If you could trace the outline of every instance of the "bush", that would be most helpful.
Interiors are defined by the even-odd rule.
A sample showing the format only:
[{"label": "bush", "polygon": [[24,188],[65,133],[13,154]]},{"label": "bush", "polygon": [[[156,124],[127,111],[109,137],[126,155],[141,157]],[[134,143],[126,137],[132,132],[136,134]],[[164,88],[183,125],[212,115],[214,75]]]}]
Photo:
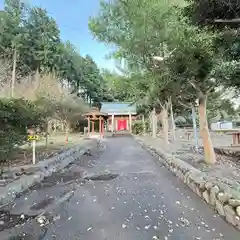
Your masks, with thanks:
[{"label": "bush", "polygon": [[6,161],[8,157],[11,153],[13,149],[16,145],[21,145],[26,140],[27,134],[27,127],[39,125],[43,123],[45,115],[42,111],[40,111],[34,103],[21,99],[0,99],[0,161]]},{"label": "bush", "polygon": [[[141,120],[138,120],[134,121],[132,126],[132,130],[134,134],[140,134],[144,132],[144,131],[143,127],[144,129],[143,122]],[[145,131],[148,132],[149,132],[149,130],[150,126],[148,121],[145,121]]]}]

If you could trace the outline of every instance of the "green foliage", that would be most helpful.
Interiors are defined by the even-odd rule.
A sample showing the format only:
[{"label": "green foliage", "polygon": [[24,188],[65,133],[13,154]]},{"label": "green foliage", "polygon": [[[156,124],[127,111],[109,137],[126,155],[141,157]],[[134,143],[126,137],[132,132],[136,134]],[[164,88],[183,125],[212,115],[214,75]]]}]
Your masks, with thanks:
[{"label": "green foliage", "polygon": [[[233,87],[238,91],[240,87],[239,74],[239,69],[240,64],[239,60],[240,46],[240,42],[239,21],[230,21],[235,19],[239,19],[240,15],[240,2],[235,0],[222,1],[214,0],[204,0],[200,1],[196,0],[188,0],[188,6],[184,8],[184,13],[190,20],[194,24],[201,27],[203,26],[207,26],[209,30],[210,35],[212,31],[216,34],[214,42],[214,46],[215,56],[217,59],[217,65],[214,69],[213,73],[215,78],[220,80],[222,85],[224,85],[227,87]],[[215,22],[220,19],[222,22]]]},{"label": "green foliage", "polygon": [[42,124],[44,122],[45,114],[38,109],[36,105],[28,101],[20,99],[0,99],[0,123],[1,127],[0,134],[1,138],[0,139],[1,144],[0,147],[0,161],[5,161],[16,145],[21,145],[27,138],[27,126],[34,126]]},{"label": "green foliage", "polygon": [[[230,31],[230,33],[213,31],[205,27],[199,27],[200,21],[204,22],[202,16],[206,21],[207,16],[213,19],[214,17],[230,17],[231,13],[231,4],[236,4],[234,0],[221,5],[220,1],[205,1],[189,0],[187,4],[178,1],[136,0],[127,0],[123,1],[103,2],[98,15],[90,19],[89,23],[89,27],[95,37],[102,42],[116,46],[116,50],[112,55],[113,59],[124,60],[125,64],[124,68],[128,71],[128,75],[139,75],[138,76],[136,87],[132,96],[141,108],[143,107],[149,110],[154,107],[158,107],[169,101],[170,97],[175,109],[179,112],[182,111],[181,103],[192,105],[196,100],[204,95],[211,95],[211,90],[221,85],[225,85],[227,88],[232,87],[239,88],[239,66],[238,62],[232,60],[238,58],[238,34]],[[121,90],[125,83],[131,88],[131,84],[128,83],[129,76],[118,86],[115,84],[117,90]],[[161,62],[154,60],[153,55],[162,58]],[[126,97],[131,90],[126,95],[125,91],[121,91]],[[204,8],[210,4],[207,10]],[[230,8],[225,8],[227,4]],[[228,9],[228,13],[223,12]]]},{"label": "green foliage", "polygon": [[42,71],[46,72],[51,71],[57,69],[56,62],[57,57],[56,54],[58,46],[60,43],[60,35],[59,37],[60,32],[56,23],[54,19],[50,18],[45,10],[37,7],[33,7],[30,11],[26,22],[24,26],[26,32],[24,42],[25,40],[25,46],[29,47],[21,50],[22,59],[29,68],[35,72],[37,68],[40,72]]},{"label": "green foliage", "polygon": [[[142,0],[128,0],[126,1],[117,1],[109,3],[103,3],[100,14],[97,17],[90,19],[89,26],[95,37],[101,41],[112,44],[117,45],[117,50],[114,55],[115,58],[124,59],[126,63],[126,67],[132,74],[138,74],[138,85],[133,96],[140,105],[151,106],[161,105],[169,100],[170,95],[173,101],[177,102],[179,97],[185,100],[187,94],[187,100],[194,101],[197,97],[196,91],[191,86],[188,81],[193,79],[204,93],[214,84],[208,79],[214,64],[212,42],[212,37],[206,32],[202,32],[197,28],[189,25],[186,19],[182,17],[178,8],[174,7],[175,1],[160,1],[152,0],[148,1]],[[166,57],[166,62],[155,65],[152,56],[157,56]],[[189,93],[195,92],[195,99],[192,94],[189,99]],[[168,53],[174,51],[174,52],[168,59]]]},{"label": "green foliage", "polygon": [[150,127],[149,125],[149,121],[145,121],[145,125],[144,125],[142,120],[137,120],[133,122],[132,128],[132,132],[135,134],[143,134],[144,132],[145,129],[145,132],[149,132]]},{"label": "green foliage", "polygon": [[225,99],[221,96],[223,96],[223,91],[220,91],[213,93],[209,96],[208,101],[207,108],[207,112],[208,118],[210,122],[222,120],[233,120],[235,117],[237,113],[237,112],[234,108],[233,104],[229,99]]},{"label": "green foliage", "polygon": [[11,57],[12,51],[13,48],[19,49],[23,44],[24,39],[23,38],[25,33],[24,28],[22,25],[23,20],[24,22],[26,11],[26,7],[24,3],[23,3],[19,0],[6,0],[5,2],[4,11],[1,11],[1,16],[0,29],[1,27],[0,36],[0,42],[1,52],[4,51],[4,53]]},{"label": "green foliage", "polygon": [[123,57],[126,61],[126,67],[130,70],[138,72],[140,68],[142,70],[148,69],[151,65],[151,60],[150,58],[152,54],[159,54],[161,50],[159,48],[166,38],[165,30],[167,27],[164,21],[168,18],[174,18],[174,13],[169,12],[168,5],[165,1],[149,0],[150,1],[140,0],[129,0],[125,1],[115,1],[110,3],[102,2],[100,15],[91,19],[90,18],[89,27],[93,34],[97,39],[106,43],[117,45],[117,51],[113,54],[115,58],[122,59]]},{"label": "green foliage", "polygon": [[130,102],[135,100],[139,87],[139,74],[137,75],[133,75],[129,76],[121,75],[114,73],[108,72],[110,71],[105,70],[103,73],[103,77],[105,80],[105,86],[106,90],[112,95],[110,95],[114,101],[125,101]]}]

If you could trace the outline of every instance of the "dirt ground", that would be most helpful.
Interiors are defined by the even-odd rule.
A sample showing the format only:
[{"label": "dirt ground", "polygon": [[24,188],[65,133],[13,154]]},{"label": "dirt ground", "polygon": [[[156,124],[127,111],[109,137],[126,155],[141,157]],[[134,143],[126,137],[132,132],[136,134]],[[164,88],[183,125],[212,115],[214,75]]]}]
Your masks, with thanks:
[{"label": "dirt ground", "polygon": [[[172,142],[170,137],[170,142],[168,146],[165,146],[164,141],[161,134],[155,139],[150,136],[142,136],[141,139],[147,144],[152,146],[157,149],[158,148],[165,152],[172,154],[178,158],[190,164],[201,171],[206,172],[210,174],[223,182],[227,184],[237,183],[240,184],[240,159],[238,158],[231,157],[220,154],[216,154],[217,158],[216,164],[212,166],[205,164],[204,159],[203,151],[201,148],[199,152],[193,151],[194,141],[192,137],[189,139],[183,130],[178,130],[176,133],[176,141]],[[222,134],[212,133],[212,139],[214,147],[223,148],[230,148],[231,140],[231,136]],[[202,146],[201,138],[199,141],[199,146]]]},{"label": "dirt ground", "polygon": [[[69,134],[68,141],[67,143],[66,140],[65,135],[61,134],[56,136],[51,136],[50,135],[47,146],[45,142],[45,138],[41,138],[40,140],[36,142],[36,150],[35,148],[36,156],[36,163],[43,160],[50,158],[65,151],[69,148],[73,147],[82,143],[84,138],[81,134]],[[0,174],[0,179],[5,179],[9,174],[9,172],[17,171],[17,172],[21,173],[21,169],[23,169],[27,166],[32,164],[32,155],[33,155],[31,142],[29,143],[15,149],[11,157],[5,162],[0,164],[1,171]]]}]

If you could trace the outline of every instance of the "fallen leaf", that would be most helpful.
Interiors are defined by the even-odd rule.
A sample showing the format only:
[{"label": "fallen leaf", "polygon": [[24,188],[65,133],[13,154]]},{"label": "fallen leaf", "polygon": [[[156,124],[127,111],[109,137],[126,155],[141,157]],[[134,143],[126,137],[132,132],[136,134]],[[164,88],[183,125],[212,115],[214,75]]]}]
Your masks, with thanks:
[{"label": "fallen leaf", "polygon": [[127,226],[128,225],[122,224],[122,228],[124,228],[124,230]]}]

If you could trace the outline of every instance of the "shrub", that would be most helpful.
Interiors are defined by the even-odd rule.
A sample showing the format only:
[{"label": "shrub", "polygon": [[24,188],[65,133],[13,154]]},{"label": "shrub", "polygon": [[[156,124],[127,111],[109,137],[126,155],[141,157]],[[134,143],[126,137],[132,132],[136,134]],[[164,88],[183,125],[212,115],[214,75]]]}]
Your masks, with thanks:
[{"label": "shrub", "polygon": [[38,109],[36,105],[29,101],[21,99],[0,99],[0,161],[6,161],[7,158],[11,153],[14,147],[22,144],[26,140],[27,134],[27,127],[31,126],[35,126],[43,123],[45,116],[43,112]]},{"label": "shrub", "polygon": [[[134,134],[140,134],[144,132],[144,126],[142,121],[141,120],[138,120],[134,121],[132,126],[132,130]],[[145,131],[148,132],[149,132],[149,122],[147,121],[145,121]]]}]

